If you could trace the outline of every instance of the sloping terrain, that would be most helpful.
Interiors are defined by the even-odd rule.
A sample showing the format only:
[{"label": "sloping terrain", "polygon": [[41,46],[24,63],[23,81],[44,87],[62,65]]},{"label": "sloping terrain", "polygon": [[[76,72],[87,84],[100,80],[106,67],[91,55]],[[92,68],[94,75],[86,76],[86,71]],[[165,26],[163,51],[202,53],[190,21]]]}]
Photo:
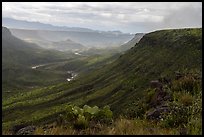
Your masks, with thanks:
[{"label": "sloping terrain", "polygon": [[[65,73],[59,72],[49,71],[51,72],[38,70],[36,71],[31,68],[31,67],[36,65],[54,62],[58,62],[63,61],[76,56],[73,54],[66,54],[62,52],[51,50],[47,50],[43,49],[35,44],[26,42],[17,38],[13,36],[9,30],[8,28],[2,27],[2,77],[2,81],[3,89],[12,89],[13,86],[17,88],[17,87],[24,86],[32,87],[33,85],[46,83],[46,81],[53,83],[55,81],[62,81],[62,79],[66,79]],[[49,74],[52,72],[52,75]]]},{"label": "sloping terrain", "polygon": [[141,38],[146,34],[143,33],[139,33],[135,34],[135,35],[131,40],[124,44],[120,46],[121,51],[125,51],[135,46],[135,44],[139,42]]},{"label": "sloping terrain", "polygon": [[[2,79],[3,95],[11,95],[16,93],[15,91],[20,91],[35,88],[39,86],[43,86],[63,82],[65,82],[68,77],[67,71],[74,71],[78,73],[83,70],[84,71],[95,68],[100,65],[98,64],[104,63],[110,61],[109,59],[113,54],[104,55],[106,54],[100,55],[89,55],[91,54],[83,55],[70,52],[62,52],[51,50],[44,49],[35,44],[26,42],[22,40],[17,38],[11,34],[10,30],[2,26]],[[67,41],[64,43],[70,43],[74,43],[71,41]],[[73,46],[77,46],[84,47],[79,44]],[[61,46],[64,46],[59,43],[55,43]],[[107,59],[107,61],[102,61]],[[37,65],[37,70],[36,68]]]},{"label": "sloping terrain", "polygon": [[68,82],[37,89],[29,91],[25,94],[18,94],[8,99],[3,101],[3,127],[8,128],[21,123],[37,124],[54,121],[58,114],[66,111],[66,105],[70,103],[81,106],[85,104],[92,106],[96,105],[101,106],[110,105],[115,117],[122,114],[126,114],[137,108],[137,102],[146,94],[146,90],[149,86],[149,81],[164,77],[171,78],[175,71],[185,71],[189,72],[193,71],[201,75],[202,69],[202,29],[177,29],[173,30],[164,30],[152,32],[144,35],[138,44],[121,56],[115,61],[111,63],[101,65],[101,68],[93,69],[93,71],[80,74],[75,80]]},{"label": "sloping terrain", "polygon": [[68,39],[64,41],[54,42],[52,42],[52,49],[63,51],[73,51],[82,50],[86,48],[81,44],[75,42],[69,39]]}]

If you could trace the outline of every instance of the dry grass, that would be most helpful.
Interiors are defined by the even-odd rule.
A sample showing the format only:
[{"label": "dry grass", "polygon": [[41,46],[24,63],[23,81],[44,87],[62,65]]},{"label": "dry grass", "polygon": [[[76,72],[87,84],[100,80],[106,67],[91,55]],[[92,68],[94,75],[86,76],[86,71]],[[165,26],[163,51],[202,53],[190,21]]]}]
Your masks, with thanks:
[{"label": "dry grass", "polygon": [[74,130],[71,128],[69,128],[61,126],[55,126],[51,127],[51,125],[47,126],[50,128],[43,129],[42,127],[37,127],[34,133],[36,135],[73,135],[75,134],[75,130]]},{"label": "dry grass", "polygon": [[136,119],[135,120],[131,120],[120,118],[122,119],[120,119],[116,121],[114,126],[111,131],[113,132],[110,134],[121,135],[171,135],[176,134],[176,130],[172,129],[167,129],[161,128],[155,123],[149,121]]},{"label": "dry grass", "polygon": [[12,135],[11,131],[8,130],[4,131],[6,130],[2,130],[2,135]]},{"label": "dry grass", "polygon": [[159,127],[157,124],[149,121],[143,120],[134,119],[136,120],[130,120],[122,118],[121,118],[117,120],[116,120],[113,125],[108,126],[104,125],[98,124],[93,128],[89,128],[82,130],[76,130],[70,127],[55,127],[51,128],[46,131],[45,131],[41,128],[37,128],[35,134],[40,135],[173,135],[178,134],[177,130],[175,129],[168,129]]}]

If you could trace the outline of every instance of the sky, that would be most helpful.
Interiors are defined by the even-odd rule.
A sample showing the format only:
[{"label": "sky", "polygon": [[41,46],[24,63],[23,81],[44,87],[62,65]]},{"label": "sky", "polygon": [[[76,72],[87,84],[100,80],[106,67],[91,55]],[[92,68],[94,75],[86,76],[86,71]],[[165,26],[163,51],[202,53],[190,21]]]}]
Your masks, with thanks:
[{"label": "sky", "polygon": [[96,30],[109,31],[113,31],[118,30],[127,33],[134,33],[145,32],[145,33],[157,30],[173,28],[181,28],[198,27],[202,27],[202,2],[2,2],[2,17],[7,17],[20,20],[35,21],[53,25],[57,26],[80,27],[88,28]]}]

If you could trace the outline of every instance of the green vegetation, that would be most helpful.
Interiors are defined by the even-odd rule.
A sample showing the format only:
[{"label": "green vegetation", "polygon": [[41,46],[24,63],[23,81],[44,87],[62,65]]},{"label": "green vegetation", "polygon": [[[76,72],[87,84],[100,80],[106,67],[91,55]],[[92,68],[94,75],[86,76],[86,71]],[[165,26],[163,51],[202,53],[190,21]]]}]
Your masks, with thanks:
[{"label": "green vegetation", "polygon": [[[201,112],[202,108],[202,86],[201,82],[202,76],[202,29],[178,29],[174,30],[163,30],[150,33],[143,36],[139,43],[122,55],[113,57],[100,57],[96,60],[93,56],[85,59],[81,58],[77,60],[73,60],[63,65],[55,65],[51,68],[59,69],[68,68],[77,68],[78,65],[84,63],[79,69],[81,74],[73,80],[69,82],[60,83],[42,88],[34,89],[27,91],[26,94],[22,93],[18,93],[14,96],[9,97],[3,101],[2,111],[3,119],[3,130],[5,133],[15,125],[24,124],[33,124],[38,126],[35,134],[202,134],[201,122],[202,118]],[[80,130],[70,127],[56,126],[48,129],[46,133],[39,127],[46,124],[52,124],[57,121],[57,117],[61,114],[66,114],[69,104],[76,106],[72,112],[77,116],[74,121],[79,128],[84,127]],[[102,108],[108,104],[113,114],[101,111],[100,118],[105,115],[107,117],[113,117],[113,123],[107,126],[100,120],[99,127],[100,131],[96,130],[96,127],[88,127],[90,123],[86,120],[91,117],[92,113],[97,113],[98,107]],[[147,115],[161,105],[168,106],[168,113],[162,113],[161,118],[150,120]],[[158,89],[148,87],[151,80],[157,80],[158,78],[163,85],[163,89],[162,94],[158,93]],[[158,97],[164,94],[169,96],[169,99],[160,101]],[[175,72],[180,72],[181,78],[175,77]],[[165,83],[160,79],[169,79],[170,83]],[[66,115],[62,115],[64,122],[68,119]],[[88,115],[83,114],[85,110],[88,111]],[[70,67],[69,63],[73,64]],[[89,69],[84,69],[88,66]],[[84,105],[94,106],[89,107]],[[106,106],[104,109],[108,109]]]},{"label": "green vegetation", "polygon": [[58,119],[57,120],[57,124],[60,125],[72,126],[77,129],[82,129],[87,128],[89,127],[91,123],[95,122],[101,122],[106,123],[111,122],[112,118],[112,111],[111,111],[109,106],[105,106],[101,109],[100,110],[97,106],[91,107],[87,105],[84,105],[83,108],[81,108],[77,106],[70,105],[66,107],[66,110],[64,114],[60,114]]},{"label": "green vegetation", "polygon": [[[26,92],[33,89],[65,82],[68,76],[66,71],[73,71],[77,73],[82,71],[86,72],[87,71],[91,71],[91,69],[95,69],[100,66],[111,62],[117,58],[117,56],[112,56],[113,53],[94,55],[93,53],[90,55],[86,55],[87,53],[81,56],[75,54],[71,52],[66,52],[66,53],[58,51],[52,50],[47,50],[43,49],[32,43],[25,42],[13,36],[7,28],[2,27],[2,48],[3,52],[2,59],[2,76],[3,98],[6,98],[12,96],[18,92]],[[42,64],[46,65],[36,69],[32,69],[33,66],[41,65]]]}]

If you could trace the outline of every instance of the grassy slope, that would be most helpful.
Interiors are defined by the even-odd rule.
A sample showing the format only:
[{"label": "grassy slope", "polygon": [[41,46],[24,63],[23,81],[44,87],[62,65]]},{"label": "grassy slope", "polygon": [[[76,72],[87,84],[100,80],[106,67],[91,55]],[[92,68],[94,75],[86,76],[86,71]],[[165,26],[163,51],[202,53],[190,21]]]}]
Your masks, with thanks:
[{"label": "grassy slope", "polygon": [[109,65],[104,64],[101,68],[89,73],[82,74],[75,80],[68,83],[64,83],[30,91],[23,95],[17,94],[9,99],[3,101],[3,127],[7,128],[21,122],[25,123],[30,122],[38,123],[45,122],[45,120],[54,120],[57,113],[65,110],[66,103],[71,102],[78,105],[88,104],[101,106],[109,104],[115,115],[116,114],[121,114],[126,112],[131,107],[135,107],[134,104],[146,93],[142,92],[148,87],[150,80],[158,79],[161,76],[170,76],[174,71],[187,69],[202,72],[201,65],[202,61],[201,57],[202,53],[202,45],[201,41],[202,29],[183,29],[181,30],[164,30],[150,33],[145,35],[137,45],[132,49],[128,51],[117,60]]}]

